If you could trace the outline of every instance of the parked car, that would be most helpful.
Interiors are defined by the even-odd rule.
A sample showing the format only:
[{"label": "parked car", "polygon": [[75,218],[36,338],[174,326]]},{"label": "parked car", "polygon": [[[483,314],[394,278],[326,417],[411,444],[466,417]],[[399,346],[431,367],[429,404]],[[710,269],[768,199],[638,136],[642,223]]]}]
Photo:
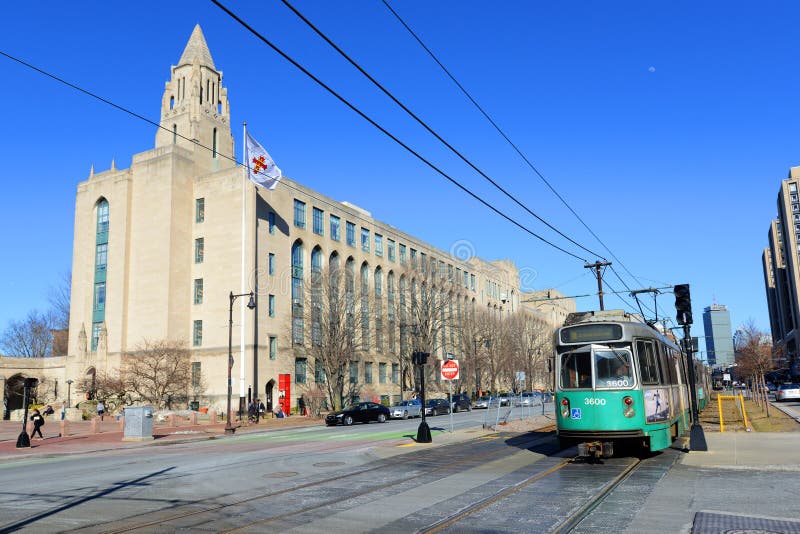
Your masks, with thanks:
[{"label": "parked car", "polygon": [[788,383],[779,385],[775,394],[776,398],[776,401],[795,400],[800,399],[800,384],[794,383]]},{"label": "parked car", "polygon": [[422,408],[420,399],[411,399],[398,402],[390,407],[390,418],[398,418],[407,419],[410,417],[420,417]]},{"label": "parked car", "polygon": [[510,406],[514,397],[513,393],[506,392],[498,394],[498,397],[500,401],[500,405],[503,406]]},{"label": "parked car", "polygon": [[433,399],[426,400],[425,411],[425,415],[432,415],[449,414],[451,410],[449,400],[442,398],[437,398]]},{"label": "parked car", "polygon": [[535,391],[530,392],[523,392],[517,400],[517,405],[525,407],[530,406],[536,405],[540,405],[543,400],[543,396],[541,392]]},{"label": "parked car", "polygon": [[347,426],[351,425],[355,422],[360,422],[367,423],[371,421],[384,422],[390,417],[390,412],[388,407],[372,402],[361,402],[332,413],[326,415],[326,424],[329,426],[340,424]]},{"label": "parked car", "polygon": [[472,404],[468,395],[464,393],[454,394],[453,393],[451,401],[451,406],[454,413],[462,411],[471,411],[472,407]]},{"label": "parked car", "polygon": [[473,404],[473,409],[488,409],[490,404],[495,397],[489,396],[480,396]]}]

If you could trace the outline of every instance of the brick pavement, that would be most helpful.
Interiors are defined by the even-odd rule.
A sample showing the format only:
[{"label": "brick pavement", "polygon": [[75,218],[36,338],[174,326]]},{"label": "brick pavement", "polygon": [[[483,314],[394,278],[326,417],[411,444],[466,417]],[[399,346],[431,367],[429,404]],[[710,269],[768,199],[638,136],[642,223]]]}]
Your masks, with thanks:
[{"label": "brick pavement", "polygon": [[[64,454],[77,454],[95,451],[141,447],[172,442],[180,442],[210,439],[224,435],[225,423],[212,424],[205,420],[193,425],[186,419],[178,418],[174,427],[164,423],[155,423],[153,431],[154,440],[138,442],[122,442],[123,432],[122,423],[117,421],[115,417],[105,417],[103,422],[97,421],[98,433],[90,433],[91,421],[69,422],[67,436],[60,436],[60,421],[49,417],[42,429],[44,440],[32,439],[30,448],[16,449],[16,441],[22,430],[22,421],[0,421],[0,462],[29,457],[37,457]],[[323,425],[325,420],[296,416],[292,416],[283,419],[271,418],[263,419],[257,424],[236,427],[236,435],[273,429],[285,429]],[[33,429],[30,421],[27,426],[28,434]]]}]

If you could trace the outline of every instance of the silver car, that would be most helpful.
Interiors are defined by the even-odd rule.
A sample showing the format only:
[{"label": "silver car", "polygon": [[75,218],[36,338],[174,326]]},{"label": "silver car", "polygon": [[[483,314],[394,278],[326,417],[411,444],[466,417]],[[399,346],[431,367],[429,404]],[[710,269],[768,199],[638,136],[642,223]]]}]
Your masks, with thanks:
[{"label": "silver car", "polygon": [[793,383],[789,384],[783,384],[779,385],[775,393],[776,401],[795,400],[800,399],[800,384]]},{"label": "silver car", "polygon": [[538,405],[542,404],[542,394],[537,391],[532,392],[523,392],[520,396],[516,401],[516,405],[525,407],[530,406]]},{"label": "silver car", "polygon": [[414,399],[402,401],[396,403],[389,408],[391,418],[396,418],[407,419],[410,417],[421,417],[421,404],[420,400]]}]

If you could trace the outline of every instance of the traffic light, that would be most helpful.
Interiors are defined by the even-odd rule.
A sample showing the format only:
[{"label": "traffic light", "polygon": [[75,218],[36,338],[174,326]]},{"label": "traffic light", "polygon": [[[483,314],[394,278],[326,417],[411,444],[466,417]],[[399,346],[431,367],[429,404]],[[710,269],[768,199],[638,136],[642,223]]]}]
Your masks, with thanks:
[{"label": "traffic light", "polygon": [[679,285],[675,285],[673,289],[675,297],[675,306],[677,313],[676,317],[678,324],[683,325],[692,324],[692,316],[691,305],[690,288],[689,284],[681,284]]},{"label": "traffic light", "polygon": [[425,352],[412,352],[412,363],[415,365],[427,365],[427,360],[430,354]]}]

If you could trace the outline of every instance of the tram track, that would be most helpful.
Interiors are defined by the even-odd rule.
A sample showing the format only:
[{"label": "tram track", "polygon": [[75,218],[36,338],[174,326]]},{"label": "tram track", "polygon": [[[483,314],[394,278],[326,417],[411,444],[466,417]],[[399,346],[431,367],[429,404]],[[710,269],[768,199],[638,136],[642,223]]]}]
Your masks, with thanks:
[{"label": "tram track", "polygon": [[[204,506],[198,510],[198,503],[189,503],[181,506],[182,510],[169,509],[170,513],[162,515],[158,512],[143,512],[112,523],[100,522],[90,525],[84,525],[73,531],[100,531],[108,533],[133,532],[157,526],[163,528],[171,523],[189,518],[200,518],[204,514],[218,514],[223,511],[231,511],[239,507],[247,507],[262,501],[332,484],[344,480],[378,472],[396,461],[395,457],[381,461],[369,468],[312,481],[287,488],[236,500],[231,502]],[[434,473],[448,470],[470,462],[478,464],[487,461],[493,457],[508,454],[508,447],[491,449],[479,454],[462,453],[453,458],[452,450],[446,453],[439,449],[430,450],[416,460],[416,474],[401,477],[385,483],[374,485],[366,484],[361,489],[350,491],[333,499],[326,499],[279,514],[246,523],[221,532],[236,532],[247,528],[258,527],[327,507],[371,493],[408,483]],[[535,436],[528,439],[522,439],[514,444],[515,448],[529,447],[544,443],[553,438],[551,430],[544,435],[540,432]],[[464,449],[466,444],[476,445],[487,442],[487,436],[482,436],[460,444],[459,448]],[[138,522],[117,528],[105,528],[113,524],[128,523],[147,517],[147,521]]]}]

